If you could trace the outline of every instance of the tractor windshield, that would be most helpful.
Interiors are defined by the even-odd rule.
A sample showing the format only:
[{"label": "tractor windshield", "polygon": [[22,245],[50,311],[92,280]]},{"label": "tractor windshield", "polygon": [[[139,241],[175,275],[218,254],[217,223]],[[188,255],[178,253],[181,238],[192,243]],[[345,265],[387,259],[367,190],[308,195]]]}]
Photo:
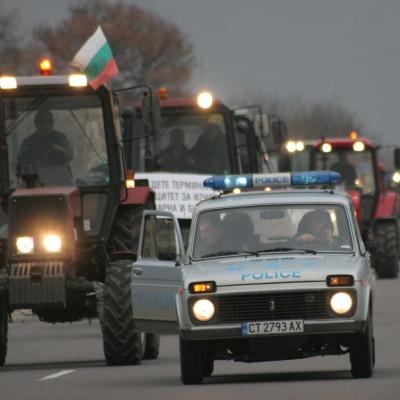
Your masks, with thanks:
[{"label": "tractor windshield", "polygon": [[342,182],[347,190],[355,189],[360,190],[365,195],[370,194],[374,194],[376,190],[374,171],[372,153],[368,150],[357,152],[350,149],[346,149],[342,148],[338,149],[333,148],[331,152],[327,153],[319,152],[315,154],[314,165],[312,166],[316,169],[326,169],[338,172],[342,175]]},{"label": "tractor windshield", "polygon": [[100,98],[93,95],[52,95],[45,91],[34,94],[8,96],[3,98],[5,126],[9,157],[10,183],[11,188],[62,186],[103,186],[108,184],[109,178],[107,156],[107,149],[104,128],[102,107]]},{"label": "tractor windshield", "polygon": [[[227,131],[223,115],[219,113],[168,113],[168,110],[163,110],[161,129],[159,133],[152,139],[151,148],[153,163],[153,171],[210,174],[222,174],[230,171],[229,163],[227,139]],[[134,171],[145,171],[145,165],[146,143],[144,139],[139,139],[134,145],[133,167]],[[143,136],[143,127],[136,126],[135,134]]]}]

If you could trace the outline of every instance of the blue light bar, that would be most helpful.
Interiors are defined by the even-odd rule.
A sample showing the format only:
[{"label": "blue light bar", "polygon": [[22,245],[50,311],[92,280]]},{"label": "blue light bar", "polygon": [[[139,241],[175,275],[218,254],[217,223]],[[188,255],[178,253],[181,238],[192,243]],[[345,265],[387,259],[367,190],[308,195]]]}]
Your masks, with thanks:
[{"label": "blue light bar", "polygon": [[251,188],[271,188],[297,186],[307,186],[330,185],[334,185],[340,183],[341,179],[341,175],[339,173],[330,171],[305,171],[307,172],[260,174],[234,175],[222,175],[210,177],[203,182],[203,186],[216,190],[226,190],[238,188],[242,189]]}]

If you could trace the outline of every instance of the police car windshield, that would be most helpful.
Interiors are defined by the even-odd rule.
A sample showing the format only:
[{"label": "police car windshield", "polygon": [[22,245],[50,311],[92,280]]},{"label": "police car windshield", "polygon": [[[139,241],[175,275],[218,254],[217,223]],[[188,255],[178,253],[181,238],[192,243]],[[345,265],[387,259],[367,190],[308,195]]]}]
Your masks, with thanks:
[{"label": "police car windshield", "polygon": [[345,210],[341,205],[320,205],[300,205],[256,206],[207,211],[201,213],[198,218],[196,228],[192,256],[194,260],[213,257],[223,257],[242,256],[246,254],[257,254],[278,252],[303,253],[328,252],[339,253],[351,253],[353,249],[348,221]]}]

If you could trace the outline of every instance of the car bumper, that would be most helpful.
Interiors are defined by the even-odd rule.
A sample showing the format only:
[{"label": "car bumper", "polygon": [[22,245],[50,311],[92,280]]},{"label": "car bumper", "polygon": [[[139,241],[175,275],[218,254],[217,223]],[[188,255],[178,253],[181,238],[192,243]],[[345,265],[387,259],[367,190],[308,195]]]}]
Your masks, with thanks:
[{"label": "car bumper", "polygon": [[279,336],[279,337],[286,336],[328,335],[337,334],[350,334],[363,332],[365,327],[366,321],[346,320],[337,320],[304,321],[304,332],[292,334],[275,334],[248,336],[243,336],[242,333],[241,324],[212,325],[204,326],[194,326],[188,329],[181,329],[180,331],[181,337],[185,340],[209,340],[232,339],[242,339]]}]

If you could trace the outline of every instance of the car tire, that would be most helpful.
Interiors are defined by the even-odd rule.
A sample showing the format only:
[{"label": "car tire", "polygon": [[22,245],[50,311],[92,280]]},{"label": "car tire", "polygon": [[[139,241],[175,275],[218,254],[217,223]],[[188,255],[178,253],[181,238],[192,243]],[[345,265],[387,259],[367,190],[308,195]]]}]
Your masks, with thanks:
[{"label": "car tire", "polygon": [[204,377],[203,370],[203,362],[202,357],[201,346],[199,342],[187,341],[180,338],[180,359],[181,377],[182,383],[186,385],[199,384],[203,381]]},{"label": "car tire", "polygon": [[131,260],[119,260],[109,264],[107,271],[104,292],[104,309],[102,325],[104,356],[105,355],[107,365],[135,365],[140,363],[143,358],[145,345],[144,340],[145,336],[135,329],[135,325],[133,317],[131,298],[130,277],[130,270]]},{"label": "car tire", "polygon": [[7,353],[8,337],[8,303],[7,296],[6,292],[0,292],[0,366],[3,366],[5,362]]},{"label": "car tire", "polygon": [[375,342],[373,334],[373,321],[371,312],[370,311],[367,321],[364,333],[354,335],[350,349],[351,374],[355,378],[368,378],[372,376],[375,363]]},{"label": "car tire", "polygon": [[393,223],[385,222],[387,223],[378,223],[374,230],[374,237],[376,244],[376,250],[374,251],[373,264],[378,278],[396,278],[399,273],[399,253],[397,232],[396,225]]}]

